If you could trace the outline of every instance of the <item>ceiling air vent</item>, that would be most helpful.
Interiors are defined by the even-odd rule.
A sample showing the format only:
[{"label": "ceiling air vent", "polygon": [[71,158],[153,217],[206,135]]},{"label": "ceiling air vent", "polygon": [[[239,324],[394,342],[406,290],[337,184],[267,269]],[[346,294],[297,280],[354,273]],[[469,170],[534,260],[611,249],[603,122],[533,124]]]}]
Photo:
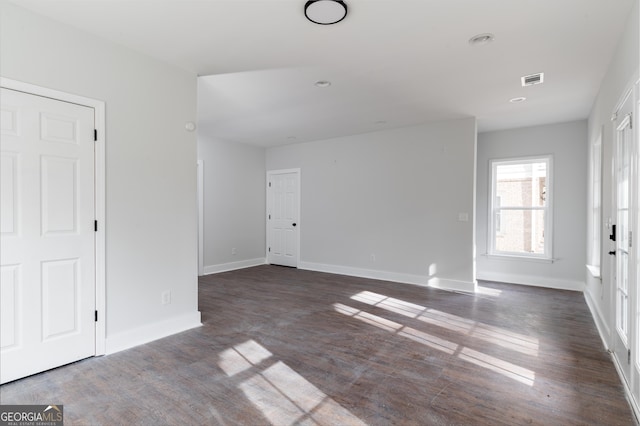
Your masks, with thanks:
[{"label": "ceiling air vent", "polygon": [[521,77],[522,86],[525,87],[543,83],[544,81],[544,73],[536,73],[538,74],[534,74]]}]

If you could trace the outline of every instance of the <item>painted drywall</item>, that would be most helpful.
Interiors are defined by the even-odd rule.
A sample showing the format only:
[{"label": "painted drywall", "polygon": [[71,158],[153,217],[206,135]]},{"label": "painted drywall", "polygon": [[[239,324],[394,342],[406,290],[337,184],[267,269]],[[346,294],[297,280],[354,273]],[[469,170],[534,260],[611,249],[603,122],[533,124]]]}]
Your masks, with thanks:
[{"label": "painted drywall", "polygon": [[[587,285],[585,295],[604,340],[609,344],[611,335],[614,329],[613,322],[613,315],[615,302],[613,285],[611,277],[614,264],[614,258],[607,255],[608,251],[614,249],[613,243],[607,237],[611,233],[606,224],[612,213],[612,155],[615,130],[610,118],[622,96],[633,84],[637,80],[640,60],[639,2],[636,1],[634,9],[629,17],[613,58],[606,73],[588,119],[588,141],[593,142],[602,132],[602,217],[603,221],[601,225],[602,249],[601,279],[593,276],[588,271],[584,271]],[[592,207],[587,204],[587,210]]]},{"label": "painted drywall", "polygon": [[[501,131],[482,133],[478,135],[477,220],[477,279],[577,290],[584,290],[586,212],[584,208],[586,203],[587,159],[588,152],[587,133],[587,121],[579,121]],[[490,160],[498,159],[535,156],[552,154],[552,207],[553,223],[552,238],[553,262],[497,258],[487,256],[488,238],[488,206],[490,187]]]},{"label": "painted drywall", "polygon": [[[106,351],[112,352],[200,324],[197,303],[196,135],[185,131],[185,122],[196,120],[196,76],[96,37],[32,13],[6,2],[1,2],[0,19],[0,76],[103,101],[106,107]],[[171,291],[171,304],[162,305],[160,294],[165,291]]]},{"label": "painted drywall", "polygon": [[[300,267],[304,268],[406,282],[472,290],[475,284],[473,250],[476,119],[464,119],[403,128],[267,149],[266,158],[267,170],[301,168]],[[468,214],[469,221],[459,221],[459,213]]]},{"label": "painted drywall", "polygon": [[266,202],[265,181],[266,177],[265,164],[265,148],[220,140],[201,133],[198,136],[198,159],[204,162],[204,273],[206,274],[261,264],[265,263],[265,208]]}]

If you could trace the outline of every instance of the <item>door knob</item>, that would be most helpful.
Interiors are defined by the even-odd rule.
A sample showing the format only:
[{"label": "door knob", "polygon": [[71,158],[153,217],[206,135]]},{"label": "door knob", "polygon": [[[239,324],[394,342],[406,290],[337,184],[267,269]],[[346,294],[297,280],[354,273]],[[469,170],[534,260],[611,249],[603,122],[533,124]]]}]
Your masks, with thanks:
[{"label": "door knob", "polygon": [[293,227],[297,227],[295,226],[298,224],[294,223],[292,225]]},{"label": "door knob", "polygon": [[616,255],[616,251],[609,251],[608,254],[611,255],[615,256]]}]

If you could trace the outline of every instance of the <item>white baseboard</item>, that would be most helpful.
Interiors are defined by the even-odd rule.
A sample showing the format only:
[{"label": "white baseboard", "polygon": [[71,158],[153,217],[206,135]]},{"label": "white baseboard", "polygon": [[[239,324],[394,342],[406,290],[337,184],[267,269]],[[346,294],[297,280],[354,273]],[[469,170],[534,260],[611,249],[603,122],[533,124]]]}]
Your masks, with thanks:
[{"label": "white baseboard", "polygon": [[477,274],[477,279],[481,280],[532,286],[556,289],[576,291],[584,292],[586,285],[584,282],[580,281],[567,280],[543,277],[538,277],[534,276],[492,272],[478,271]]},{"label": "white baseboard", "polygon": [[611,358],[625,391],[626,397],[631,407],[636,420],[640,419],[640,407],[634,397],[630,387],[624,375],[618,359],[614,352],[609,348],[610,334],[610,329],[607,325],[598,306],[594,301],[591,294],[588,290],[584,292],[585,300],[590,310],[595,323],[606,350],[609,351]]},{"label": "white baseboard", "polygon": [[616,370],[618,374],[624,389],[626,398],[630,405],[633,413],[635,417],[636,423],[640,418],[640,407],[634,397],[628,382],[625,378],[623,371],[618,359],[613,352],[610,352],[611,358]]},{"label": "white baseboard", "polygon": [[241,269],[266,264],[266,258],[258,258],[226,263],[222,264],[213,265],[209,265],[204,267],[204,275],[206,275],[229,271]]},{"label": "white baseboard", "polygon": [[299,262],[298,267],[300,269],[337,274],[378,280],[433,287],[440,289],[467,292],[471,293],[476,291],[476,282],[469,282],[424,276],[384,271],[325,264],[310,262]]},{"label": "white baseboard", "polygon": [[443,278],[434,277],[428,279],[428,286],[431,287],[445,290],[452,291],[468,293],[475,293],[477,290],[477,281],[471,282],[462,281]]},{"label": "white baseboard", "polygon": [[200,311],[183,315],[140,327],[110,336],[106,337],[106,354],[108,355],[175,334],[197,327],[202,326]]},{"label": "white baseboard", "polygon": [[585,300],[593,318],[597,328],[600,336],[603,342],[605,349],[609,350],[610,333],[610,329],[600,310],[598,306],[595,302],[590,292],[587,289],[584,293]]}]

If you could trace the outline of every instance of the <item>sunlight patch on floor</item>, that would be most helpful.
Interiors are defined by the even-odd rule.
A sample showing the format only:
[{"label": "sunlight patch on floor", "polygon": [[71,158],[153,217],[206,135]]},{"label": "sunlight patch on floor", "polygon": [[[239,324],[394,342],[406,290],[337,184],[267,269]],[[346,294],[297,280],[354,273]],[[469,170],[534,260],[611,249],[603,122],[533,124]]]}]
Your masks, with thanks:
[{"label": "sunlight patch on floor", "polygon": [[378,316],[339,303],[332,305],[336,311],[345,315],[356,318],[363,322],[373,325],[386,331],[395,331],[402,328],[402,324],[388,320]]},{"label": "sunlight patch on floor", "polygon": [[416,342],[444,352],[450,355],[454,354],[458,348],[457,344],[415,329],[396,322],[391,321],[368,312],[356,309],[347,305],[336,303],[333,306],[335,311],[354,318],[388,332],[396,333],[401,336],[408,338]]},{"label": "sunlight patch on floor", "polygon": [[465,347],[458,356],[464,360],[498,373],[532,387],[535,380],[535,372],[488,355]]},{"label": "sunlight patch on floor", "polygon": [[411,318],[455,332],[463,334],[528,355],[538,356],[539,343],[537,338],[516,333],[496,327],[420,305],[368,291],[363,291],[350,297],[353,300]]},{"label": "sunlight patch on floor", "polygon": [[273,354],[252,339],[225,350],[220,355],[219,366],[230,377],[253,368],[259,370],[247,379],[241,382],[238,387],[252,404],[257,408],[272,425],[342,425],[367,426],[362,421],[336,402],[283,362],[279,360],[265,368],[261,368],[259,364],[272,358]]},{"label": "sunlight patch on floor", "polygon": [[471,337],[531,356],[538,356],[539,342],[537,338],[509,331],[502,328],[496,327],[432,309],[428,309],[425,313],[417,318],[418,320],[457,332],[465,334]]},{"label": "sunlight patch on floor", "polygon": [[350,297],[351,299],[373,306],[379,307],[389,311],[394,312],[407,317],[415,318],[427,308],[423,306],[407,302],[368,291],[364,291]]},{"label": "sunlight patch on floor", "polygon": [[[451,314],[366,291],[352,296],[352,300],[360,302],[415,319],[493,344],[526,354],[538,356],[538,339],[501,329]],[[408,326],[341,303],[334,303],[333,307],[335,311],[388,332],[393,333],[434,349],[453,355],[457,354],[459,358],[529,386],[533,386],[535,379],[535,372],[519,366],[436,336],[415,329]]]},{"label": "sunlight patch on floor", "polygon": [[408,338],[414,341],[430,347],[444,352],[450,355],[454,354],[458,348],[458,345],[452,342],[409,327],[405,327],[400,332],[399,330],[398,335]]},{"label": "sunlight patch on floor", "polygon": [[270,352],[253,340],[248,341],[237,345],[224,351],[220,354],[219,366],[228,376],[232,376],[252,367],[269,358],[273,355]]}]

